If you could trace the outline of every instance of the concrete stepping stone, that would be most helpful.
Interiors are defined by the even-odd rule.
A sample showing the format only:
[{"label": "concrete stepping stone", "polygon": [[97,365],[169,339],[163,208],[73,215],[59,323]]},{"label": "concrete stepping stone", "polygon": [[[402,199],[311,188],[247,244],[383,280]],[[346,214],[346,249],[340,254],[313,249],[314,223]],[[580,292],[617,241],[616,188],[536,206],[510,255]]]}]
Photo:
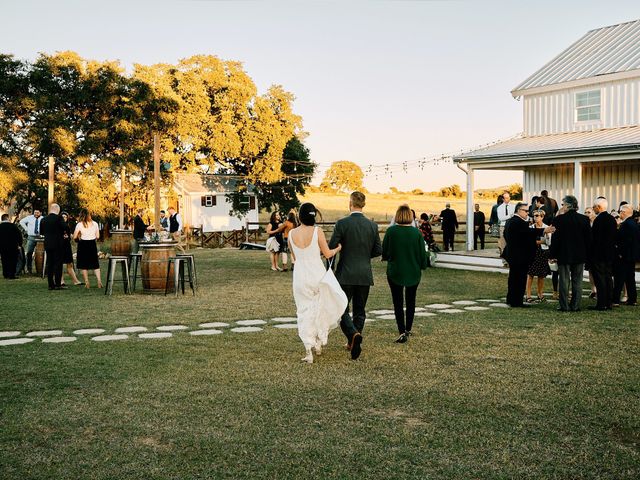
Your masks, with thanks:
[{"label": "concrete stepping stone", "polygon": [[489,303],[497,303],[500,301],[496,299],[479,299],[478,302]]},{"label": "concrete stepping stone", "polygon": [[426,310],[425,308],[421,307],[415,307],[415,312],[421,312]]},{"label": "concrete stepping stone", "polygon": [[173,334],[169,332],[155,332],[151,333],[140,333],[137,337],[144,339],[155,339],[172,337]]},{"label": "concrete stepping stone", "polygon": [[73,331],[74,336],[75,335],[91,335],[100,334],[105,332],[105,329],[97,328],[88,328],[86,329],[80,329]]},{"label": "concrete stepping stone", "polygon": [[4,338],[15,337],[19,336],[21,332],[19,331],[0,331],[0,338]]},{"label": "concrete stepping stone", "polygon": [[92,337],[91,340],[100,342],[107,341],[111,341],[124,340],[128,339],[128,335],[122,334],[118,335],[101,335]]},{"label": "concrete stepping stone", "polygon": [[[298,327],[298,325],[297,324],[287,323],[281,323],[283,324],[274,325],[274,328],[285,329],[297,329]],[[365,322],[366,323],[368,320],[365,321]]]},{"label": "concrete stepping stone", "polygon": [[373,310],[369,312],[370,314],[377,315],[385,315],[392,314],[395,312],[392,310],[385,309],[382,309],[378,310]]},{"label": "concrete stepping stone", "polygon": [[239,325],[245,326],[249,326],[262,325],[266,324],[267,322],[263,320],[256,319],[254,320],[244,320],[236,321],[235,323]]},{"label": "concrete stepping stone", "polygon": [[297,322],[297,317],[276,317],[271,319],[272,322],[283,323],[288,323]]},{"label": "concrete stepping stone", "polygon": [[477,306],[469,306],[464,308],[464,309],[470,311],[483,311],[490,310],[490,308],[489,307]]},{"label": "concrete stepping stone", "polygon": [[[163,325],[165,326],[160,326],[156,327],[156,329],[162,332],[168,332],[175,331],[188,330],[189,328],[188,326],[184,325]],[[150,338],[156,338],[154,337],[148,337]]]},{"label": "concrete stepping stone", "polygon": [[0,346],[6,346],[13,345],[29,343],[35,340],[32,338],[27,338],[21,337],[23,338],[13,338],[2,340],[0,340]]},{"label": "concrete stepping stone", "polygon": [[241,333],[255,332],[262,331],[262,328],[253,326],[247,326],[243,327],[239,327],[233,328],[231,330],[232,332]]},{"label": "concrete stepping stone", "polygon": [[72,342],[77,340],[77,337],[71,336],[61,336],[57,337],[51,337],[45,338],[41,341],[44,343],[67,343]]},{"label": "concrete stepping stone", "polygon": [[383,315],[379,315],[376,319],[381,320],[395,320],[395,314],[387,314]]},{"label": "concrete stepping stone", "polygon": [[199,326],[205,329],[214,328],[221,328],[228,327],[230,323],[220,322],[208,322],[210,323],[205,323],[199,324]]},{"label": "concrete stepping stone", "polygon": [[452,304],[455,305],[463,306],[474,305],[478,303],[476,301],[466,300],[460,300],[456,301],[453,301]]},{"label": "concrete stepping stone", "polygon": [[426,308],[442,310],[443,309],[450,309],[451,307],[451,305],[447,304],[436,304],[438,303],[434,304],[426,305]]},{"label": "concrete stepping stone", "polygon": [[36,337],[55,336],[59,336],[63,334],[62,330],[50,330],[46,331],[35,331],[29,332],[25,335],[28,337]]},{"label": "concrete stepping stone", "polygon": [[497,303],[493,303],[489,304],[490,307],[505,308],[509,308],[509,305],[505,304],[507,303],[495,302]]},{"label": "concrete stepping stone", "polygon": [[415,317],[422,317],[437,316],[437,314],[432,312],[416,312],[415,315]]},{"label": "concrete stepping stone", "polygon": [[142,326],[132,326],[130,327],[120,327],[115,329],[115,333],[134,333],[143,332],[147,331],[147,328]]},{"label": "concrete stepping stone", "polygon": [[191,334],[189,335],[200,336],[213,335],[222,334],[223,332],[222,330],[212,329],[205,329],[203,330],[197,330],[189,332]]},{"label": "concrete stepping stone", "polygon": [[365,318],[365,323],[373,323],[380,319],[379,317],[378,319],[372,318],[367,318],[366,320]]},{"label": "concrete stepping stone", "polygon": [[463,313],[464,313],[464,310],[451,308],[449,309],[444,309],[440,310],[441,312],[450,314]]}]

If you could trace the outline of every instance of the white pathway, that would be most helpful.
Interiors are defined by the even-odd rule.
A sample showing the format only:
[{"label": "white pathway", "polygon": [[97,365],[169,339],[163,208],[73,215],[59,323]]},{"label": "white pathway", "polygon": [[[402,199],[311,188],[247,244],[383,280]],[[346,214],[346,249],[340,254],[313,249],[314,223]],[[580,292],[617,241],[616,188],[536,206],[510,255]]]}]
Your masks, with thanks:
[{"label": "white pathway", "polygon": [[[275,328],[281,330],[292,330],[297,329],[297,317],[276,317],[267,320],[259,319],[238,320],[233,322],[212,322],[200,323],[197,328],[182,324],[161,325],[156,327],[132,326],[125,326],[116,328],[109,334],[105,328],[84,328],[73,330],[71,334],[64,334],[63,330],[57,329],[22,332],[16,330],[0,331],[0,347],[25,344],[40,340],[40,343],[71,343],[83,338],[88,338],[96,342],[109,342],[134,338],[146,340],[170,338],[177,334],[188,334],[194,336],[213,336],[222,334],[226,332],[241,333],[251,333],[263,331],[268,328]],[[422,307],[416,307],[415,317],[447,317],[462,313],[488,311],[486,310],[509,308],[506,304],[496,299],[478,299],[476,300],[461,300],[453,301],[449,304],[429,304]],[[388,320],[395,320],[394,310],[390,309],[379,309],[368,311],[367,323]]]}]

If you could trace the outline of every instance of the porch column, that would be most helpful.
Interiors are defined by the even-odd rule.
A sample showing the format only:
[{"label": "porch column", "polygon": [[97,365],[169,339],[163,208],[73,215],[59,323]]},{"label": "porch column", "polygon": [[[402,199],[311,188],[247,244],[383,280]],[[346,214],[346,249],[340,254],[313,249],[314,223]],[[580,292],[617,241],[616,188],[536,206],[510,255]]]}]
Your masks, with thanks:
[{"label": "porch column", "polygon": [[472,166],[467,163],[467,184],[466,188],[467,196],[467,238],[466,247],[468,251],[473,250],[474,242],[474,174]]},{"label": "porch column", "polygon": [[577,200],[579,209],[584,211],[585,207],[582,202],[582,163],[577,160],[574,163],[574,195]]}]

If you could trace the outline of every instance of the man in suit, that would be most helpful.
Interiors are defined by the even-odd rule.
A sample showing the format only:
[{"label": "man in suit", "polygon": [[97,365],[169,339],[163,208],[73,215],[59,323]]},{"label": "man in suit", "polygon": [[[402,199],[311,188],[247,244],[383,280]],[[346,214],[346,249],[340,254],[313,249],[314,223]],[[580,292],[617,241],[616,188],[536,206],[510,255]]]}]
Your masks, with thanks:
[{"label": "man in suit", "polygon": [[441,211],[440,217],[443,235],[443,245],[445,251],[454,250],[454,244],[455,232],[458,227],[457,215],[454,210],[451,209],[449,204],[447,202],[445,210]]},{"label": "man in suit", "polygon": [[481,245],[481,249],[484,249],[485,239],[485,216],[484,212],[480,211],[480,207],[479,204],[475,204],[474,209],[474,250],[477,250],[477,242],[479,238]]},{"label": "man in suit", "polygon": [[549,226],[545,229],[529,228],[528,215],[529,208],[526,203],[520,202],[515,205],[513,216],[505,223],[504,236],[506,245],[503,251],[503,256],[509,265],[508,287],[506,303],[513,308],[529,307],[523,301],[526,285],[528,268],[535,256],[536,250],[536,239],[544,234],[553,232],[554,228]]},{"label": "man in suit", "polygon": [[139,242],[144,240],[145,232],[147,231],[148,225],[146,225],[142,217],[144,213],[144,209],[138,209],[137,214],[134,218],[133,238],[134,240],[133,253],[138,253],[139,249]]},{"label": "man in suit", "polygon": [[588,309],[603,311],[602,310],[611,310],[613,301],[613,263],[615,256],[615,241],[617,229],[617,222],[608,212],[608,201],[603,197],[598,197],[594,203],[593,209],[597,216],[593,221],[592,230],[593,243],[590,255],[590,270],[593,276],[597,294],[597,304]]},{"label": "man in suit", "polygon": [[633,306],[637,306],[637,291],[635,281],[635,263],[640,260],[640,227],[637,222],[633,219],[633,210],[630,205],[626,204],[620,207],[619,215],[622,221],[616,235],[616,254],[614,266],[614,278],[613,301],[614,305],[619,304],[623,286],[626,286],[627,292],[627,298],[626,305]]},{"label": "man in suit", "polygon": [[559,210],[558,205],[556,200],[548,196],[548,190],[541,190],[541,207],[545,212],[545,221],[550,225]]},{"label": "man in suit", "polygon": [[46,265],[49,290],[62,290],[67,288],[61,285],[64,239],[66,234],[64,221],[60,215],[60,206],[54,203],[50,206],[49,213],[41,222],[41,232],[44,236],[44,245],[47,258],[47,263]]},{"label": "man in suit", "polygon": [[[556,261],[558,265],[558,278],[559,305],[558,311],[579,311],[581,306],[584,265],[591,247],[591,229],[588,217],[577,212],[578,207],[576,198],[568,195],[563,198],[563,214],[555,217],[553,224],[556,230],[551,239],[549,258]],[[568,301],[569,285],[571,285],[571,302]]]},{"label": "man in suit", "polygon": [[[336,248],[338,244],[342,245],[339,261],[336,269],[336,277],[348,298],[349,303],[341,319],[340,326],[347,339],[352,359],[357,359],[361,353],[362,333],[365,322],[365,310],[370,288],[373,284],[373,276],[371,266],[371,258],[382,255],[382,249],[377,224],[364,216],[362,212],[366,199],[364,194],[356,191],[351,194],[349,203],[350,215],[337,221],[329,244],[329,248]],[[352,302],[353,318],[349,313],[349,306]]]},{"label": "man in suit", "polygon": [[0,231],[0,253],[4,279],[16,279],[17,265],[22,243],[22,235],[16,225],[10,222],[8,213],[1,216]]}]

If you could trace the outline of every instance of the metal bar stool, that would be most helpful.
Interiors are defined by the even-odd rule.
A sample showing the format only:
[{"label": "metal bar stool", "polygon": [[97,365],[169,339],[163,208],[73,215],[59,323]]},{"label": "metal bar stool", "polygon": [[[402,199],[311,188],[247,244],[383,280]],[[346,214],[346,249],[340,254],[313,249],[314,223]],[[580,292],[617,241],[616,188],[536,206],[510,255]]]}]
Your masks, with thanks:
[{"label": "metal bar stool", "polygon": [[[114,281],[121,282],[123,283],[125,293],[130,293],[129,264],[129,258],[126,256],[111,256],[108,261],[107,279],[105,289],[105,295],[111,295],[112,293]],[[118,264],[121,264],[122,280],[114,280],[115,272]]]},{"label": "metal bar stool", "polygon": [[174,282],[175,296],[178,296],[179,290],[181,290],[184,296],[185,290],[185,271],[184,266],[187,265],[189,285],[195,297],[195,292],[191,267],[191,263],[186,258],[176,257],[178,256],[168,258],[165,292],[165,296],[169,290],[169,280],[171,272],[171,266],[173,265]]},{"label": "metal bar stool", "polygon": [[130,278],[131,292],[135,292],[138,278],[142,279],[141,270],[138,274],[138,269],[140,265],[142,258],[142,253],[132,253],[129,255],[130,261],[130,274],[131,274]]},{"label": "metal bar stool", "polygon": [[188,261],[189,266],[190,270],[190,276],[192,276],[193,287],[194,291],[197,290],[197,277],[195,263],[195,259],[193,254],[182,253],[178,253],[177,252],[176,257],[183,257],[187,259]]}]

